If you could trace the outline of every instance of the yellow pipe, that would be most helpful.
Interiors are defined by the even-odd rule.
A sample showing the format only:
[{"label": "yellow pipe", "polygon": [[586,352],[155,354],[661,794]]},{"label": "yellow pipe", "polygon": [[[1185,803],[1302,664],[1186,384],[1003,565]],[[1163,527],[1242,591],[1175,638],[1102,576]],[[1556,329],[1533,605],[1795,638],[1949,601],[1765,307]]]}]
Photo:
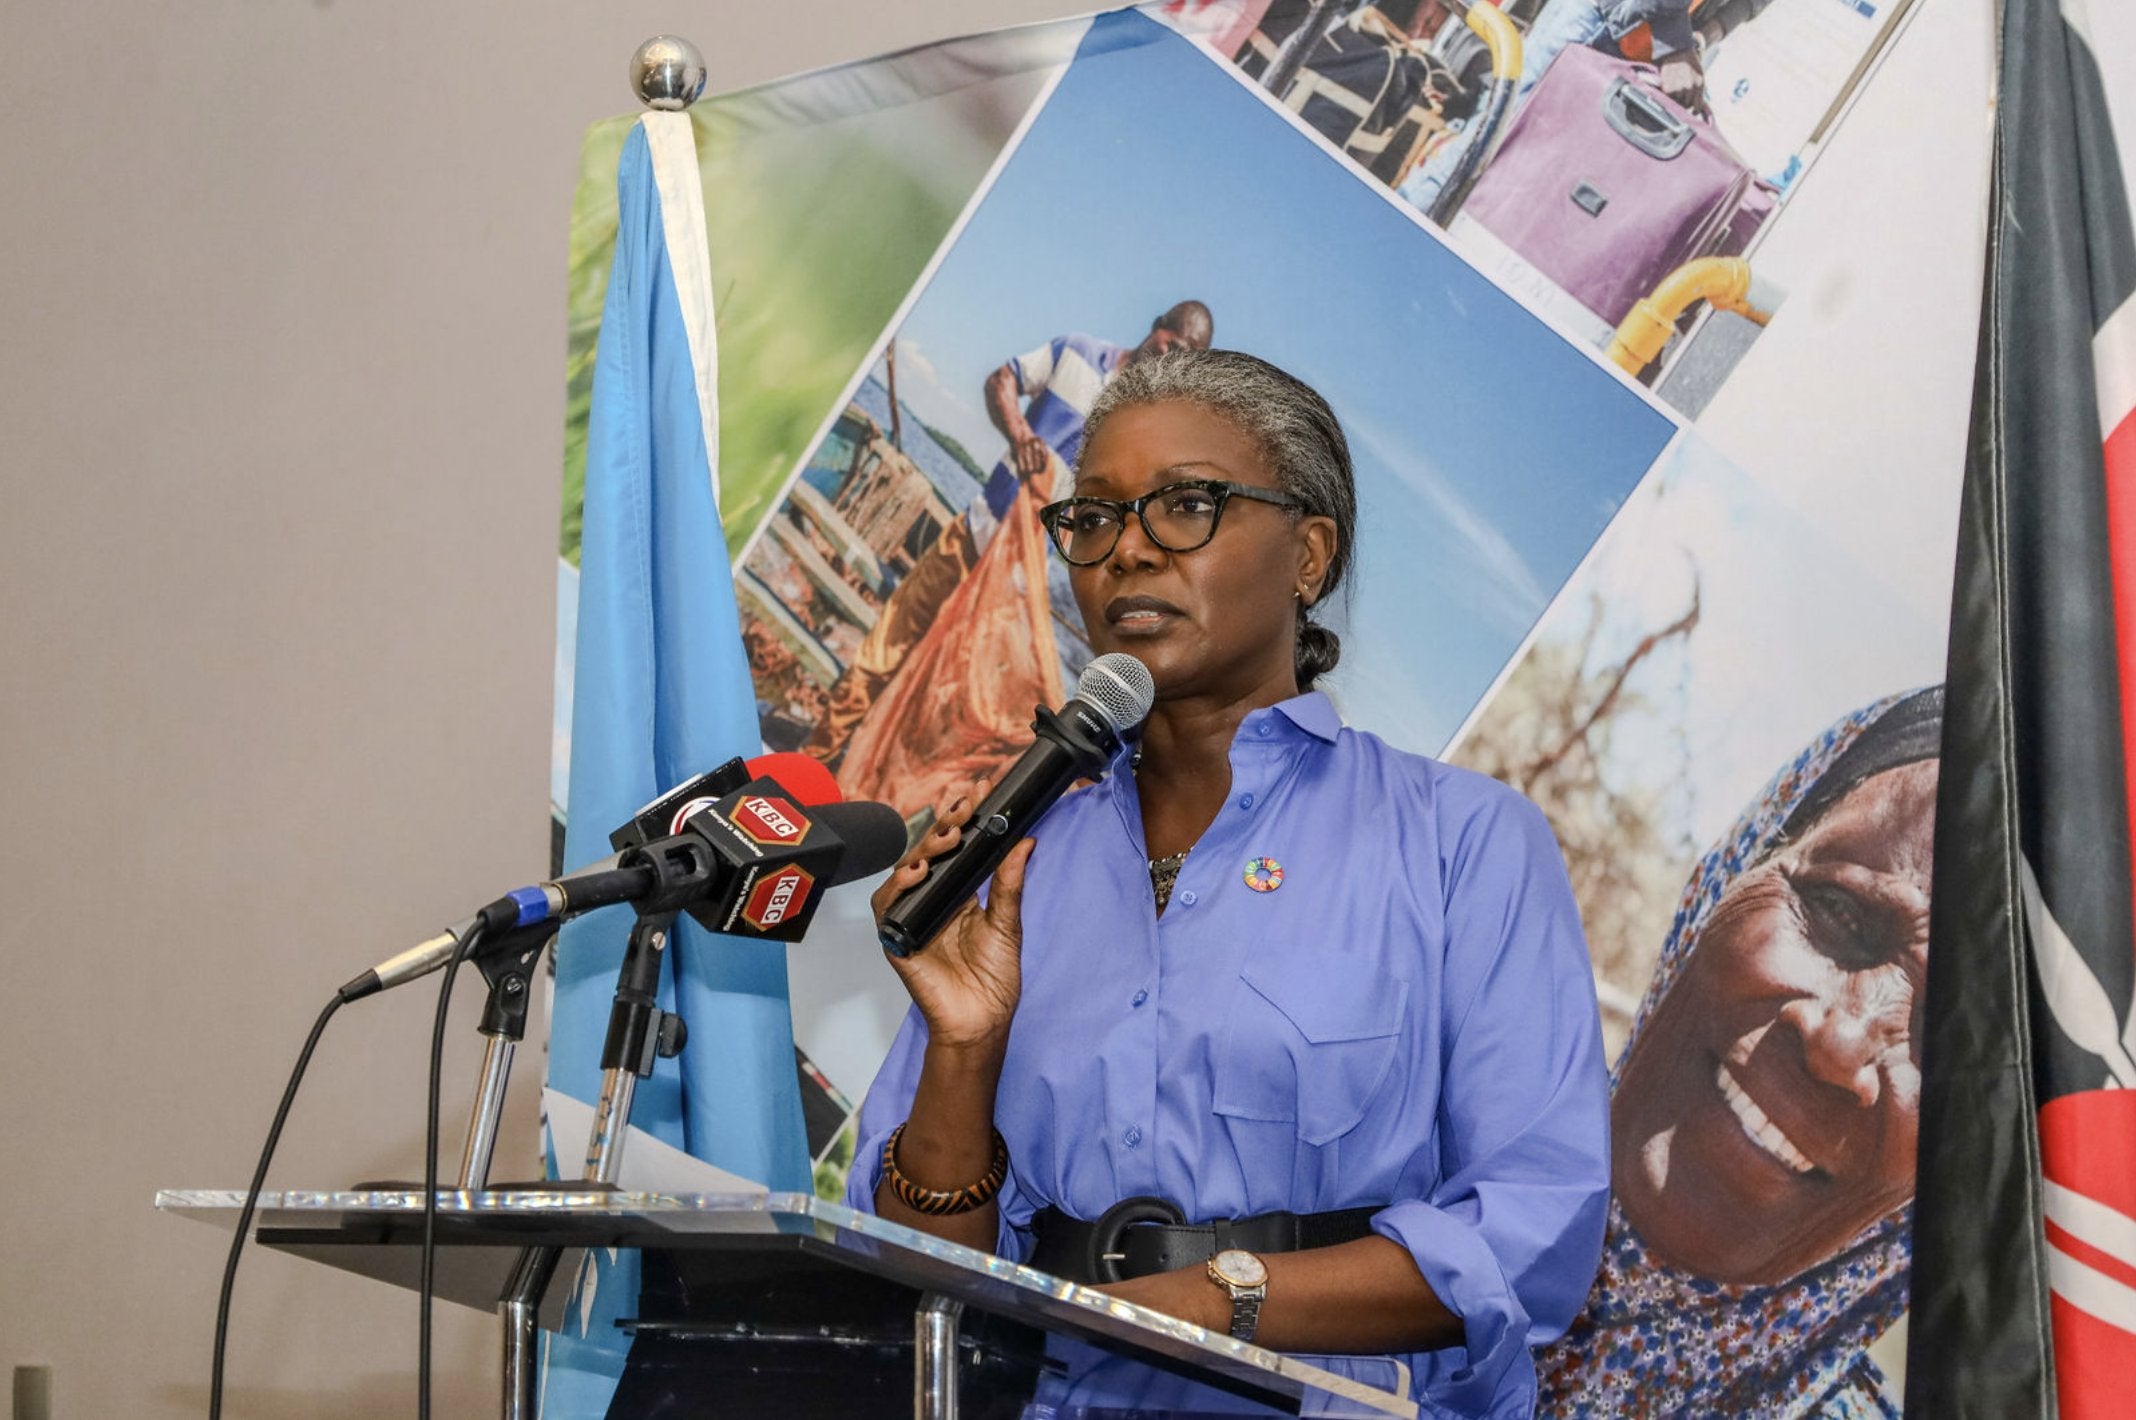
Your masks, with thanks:
[{"label": "yellow pipe", "polygon": [[1706,257],[1687,262],[1664,277],[1651,294],[1641,299],[1620,323],[1606,351],[1608,358],[1635,377],[1660,354],[1681,315],[1700,299],[1764,327],[1771,315],[1752,302],[1752,274],[1750,264],[1740,257]]},{"label": "yellow pipe", "polygon": [[1485,42],[1492,59],[1492,74],[1495,79],[1518,80],[1522,69],[1522,43],[1519,28],[1490,0],[1474,0],[1463,16],[1468,27]]}]

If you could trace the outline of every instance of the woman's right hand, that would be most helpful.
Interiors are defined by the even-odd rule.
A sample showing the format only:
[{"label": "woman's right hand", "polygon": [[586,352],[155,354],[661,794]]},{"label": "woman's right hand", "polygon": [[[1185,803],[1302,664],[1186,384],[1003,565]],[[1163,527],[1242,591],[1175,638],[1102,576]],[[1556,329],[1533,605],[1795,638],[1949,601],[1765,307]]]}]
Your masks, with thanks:
[{"label": "woman's right hand", "polygon": [[[965,904],[936,937],[906,958],[889,958],[928,1025],[930,1043],[953,1049],[978,1047],[1001,1048],[1020,998],[1021,900],[1024,872],[1036,840],[1026,839],[1013,848],[995,872],[984,909],[974,900]],[[956,796],[936,805],[936,823],[870,898],[878,922],[897,896],[924,880],[933,860],[958,846],[964,825],[988,786],[975,783]]]}]

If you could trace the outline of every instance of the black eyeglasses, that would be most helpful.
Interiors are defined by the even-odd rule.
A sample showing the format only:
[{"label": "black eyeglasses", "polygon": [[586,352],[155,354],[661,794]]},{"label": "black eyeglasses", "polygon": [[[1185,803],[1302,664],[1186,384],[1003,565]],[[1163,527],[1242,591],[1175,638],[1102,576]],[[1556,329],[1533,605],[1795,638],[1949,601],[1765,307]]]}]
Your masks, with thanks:
[{"label": "black eyeglasses", "polygon": [[1186,480],[1157,489],[1127,502],[1090,497],[1073,497],[1044,506],[1037,515],[1065,561],[1076,566],[1093,566],[1111,556],[1130,513],[1139,518],[1144,531],[1153,543],[1169,552],[1182,553],[1199,549],[1212,539],[1227,501],[1234,496],[1292,509],[1305,506],[1288,493],[1222,480]]}]

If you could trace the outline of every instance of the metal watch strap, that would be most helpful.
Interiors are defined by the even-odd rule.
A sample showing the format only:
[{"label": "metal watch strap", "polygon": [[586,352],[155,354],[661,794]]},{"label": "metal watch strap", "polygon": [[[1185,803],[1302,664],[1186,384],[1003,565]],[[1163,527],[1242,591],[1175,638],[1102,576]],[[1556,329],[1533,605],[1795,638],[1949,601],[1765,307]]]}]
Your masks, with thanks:
[{"label": "metal watch strap", "polygon": [[[1265,1299],[1267,1287],[1267,1269],[1260,1259],[1247,1252],[1226,1250],[1209,1259],[1205,1266],[1208,1278],[1227,1292],[1231,1302],[1231,1316],[1228,1333],[1233,1339],[1251,1343],[1257,1330],[1259,1314]],[[1247,1276],[1259,1274],[1259,1281],[1250,1285],[1234,1277],[1223,1265],[1227,1258],[1241,1259],[1254,1268]]]},{"label": "metal watch strap", "polygon": [[1251,1343],[1257,1330],[1258,1318],[1265,1297],[1266,1283],[1259,1287],[1250,1289],[1232,1286],[1230,1290],[1232,1313],[1229,1335],[1240,1341]]}]

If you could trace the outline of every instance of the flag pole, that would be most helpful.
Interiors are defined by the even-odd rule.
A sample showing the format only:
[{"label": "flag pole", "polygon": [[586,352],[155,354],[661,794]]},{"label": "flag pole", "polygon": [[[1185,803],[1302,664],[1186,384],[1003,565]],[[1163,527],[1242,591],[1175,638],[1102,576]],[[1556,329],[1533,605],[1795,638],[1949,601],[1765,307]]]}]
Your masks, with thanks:
[{"label": "flag pole", "polygon": [[[554,1248],[531,1248],[523,1251],[499,1310],[503,1331],[501,1413],[505,1420],[535,1420],[539,1407],[540,1347],[538,1343],[539,1305],[553,1278],[559,1254]],[[647,108],[662,112],[686,111],[703,93],[707,75],[702,53],[690,40],[662,33],[643,41],[631,55],[628,71],[632,90]],[[626,1100],[620,1113],[627,1123],[629,1108]]]},{"label": "flag pole", "polygon": [[702,52],[686,38],[662,33],[649,38],[639,45],[631,57],[629,71],[633,91],[648,108],[662,112],[682,111],[694,104],[704,91],[707,74]]}]

